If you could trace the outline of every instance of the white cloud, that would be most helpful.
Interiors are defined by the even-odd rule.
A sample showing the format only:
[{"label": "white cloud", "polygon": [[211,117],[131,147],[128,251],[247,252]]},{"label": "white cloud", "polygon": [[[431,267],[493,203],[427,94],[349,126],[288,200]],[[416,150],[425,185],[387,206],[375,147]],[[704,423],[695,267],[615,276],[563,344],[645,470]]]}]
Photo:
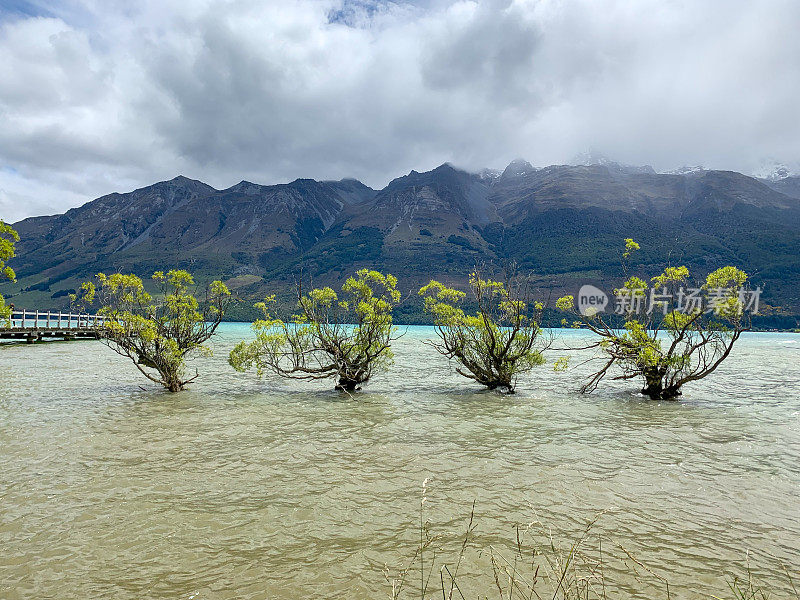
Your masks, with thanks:
[{"label": "white cloud", "polygon": [[667,168],[694,163],[746,171],[757,168],[768,155],[791,164],[800,160],[800,121],[796,117],[796,100],[800,93],[800,38],[793,29],[800,20],[800,4],[789,0],[713,2],[650,1],[528,0],[394,2],[358,0],[232,0],[116,2],[88,0],[49,6],[48,17],[0,16],[0,194],[0,209],[7,220],[65,209],[105,193],[144,185],[182,173],[224,188],[244,178],[267,183],[302,177],[329,178],[355,176],[376,187],[411,169],[427,169],[448,160],[467,167],[499,166],[520,155],[537,164],[562,162],[592,146],[622,161]]}]

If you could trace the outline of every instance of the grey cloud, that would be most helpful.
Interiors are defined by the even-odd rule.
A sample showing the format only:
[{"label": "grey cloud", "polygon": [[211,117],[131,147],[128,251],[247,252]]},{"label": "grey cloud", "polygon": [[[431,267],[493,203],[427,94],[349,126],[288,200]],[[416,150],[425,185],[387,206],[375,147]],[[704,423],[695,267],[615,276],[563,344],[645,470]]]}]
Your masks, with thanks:
[{"label": "grey cloud", "polygon": [[0,209],[6,219],[63,209],[105,193],[147,184],[182,173],[222,188],[244,178],[269,183],[301,177],[336,178],[353,175],[376,187],[412,169],[423,170],[447,161],[469,168],[498,167],[521,155],[538,165],[565,161],[591,146],[621,161],[667,169],[691,163],[746,171],[760,167],[767,156],[795,166],[800,160],[800,127],[795,108],[800,89],[800,38],[792,28],[800,19],[800,4],[786,0],[718,2],[502,0],[475,2],[464,0],[298,0],[294,2],[243,0],[150,1],[134,4],[86,0],[49,6],[49,18],[15,14],[0,25]]},{"label": "grey cloud", "polygon": [[497,2],[479,6],[471,10],[452,11],[447,35],[433,37],[425,44],[422,71],[426,85],[433,90],[461,89],[493,100],[498,108],[526,100],[541,101],[541,76],[537,71],[537,53],[542,35],[541,25],[528,15],[524,9],[509,2]]}]

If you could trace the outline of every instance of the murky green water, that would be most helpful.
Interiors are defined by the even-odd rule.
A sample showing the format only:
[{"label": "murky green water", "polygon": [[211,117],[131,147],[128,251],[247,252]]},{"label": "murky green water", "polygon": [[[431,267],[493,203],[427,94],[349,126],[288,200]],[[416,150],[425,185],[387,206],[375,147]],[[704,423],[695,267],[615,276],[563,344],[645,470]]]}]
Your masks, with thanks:
[{"label": "murky green water", "polygon": [[[300,383],[236,374],[225,363],[228,348],[250,333],[245,325],[225,325],[215,344],[217,356],[196,361],[202,375],[193,390],[172,396],[153,389],[134,368],[98,342],[77,342],[0,348],[0,598],[388,598],[382,566],[401,567],[417,541],[421,481],[430,477],[426,515],[447,550],[456,547],[472,503],[476,499],[477,546],[507,548],[514,538],[514,525],[538,518],[568,543],[598,511],[606,511],[593,530],[610,553],[617,542],[669,579],[673,598],[695,598],[726,592],[725,574],[744,567],[747,551],[755,573],[768,581],[778,597],[790,597],[783,568],[800,569],[800,334],[746,334],[728,362],[714,376],[689,388],[680,403],[652,403],[632,394],[628,384],[616,384],[588,397],[576,394],[577,376],[543,368],[521,382],[518,394],[512,397],[479,391],[453,373],[445,361],[422,343],[431,330],[413,327],[396,345],[396,366],[353,399],[330,391],[326,383]],[[644,587],[612,560],[606,574],[622,597],[665,598],[662,588]],[[487,555],[470,552],[465,569],[472,589],[492,581]]]}]

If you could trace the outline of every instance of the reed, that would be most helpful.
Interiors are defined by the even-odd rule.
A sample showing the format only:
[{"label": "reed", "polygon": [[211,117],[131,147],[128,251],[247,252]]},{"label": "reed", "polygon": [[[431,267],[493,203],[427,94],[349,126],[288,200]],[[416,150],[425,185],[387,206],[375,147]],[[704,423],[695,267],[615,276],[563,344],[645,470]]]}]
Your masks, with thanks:
[{"label": "reed", "polygon": [[[621,564],[628,572],[630,581],[635,582],[637,597],[674,599],[668,578],[635,556],[634,552],[592,534],[603,513],[594,516],[569,543],[560,542],[551,529],[537,519],[516,527],[513,539],[501,549],[495,544],[480,545],[477,540],[476,502],[472,504],[457,551],[448,554],[441,543],[443,536],[435,533],[426,516],[429,490],[427,478],[423,484],[419,512],[418,541],[405,566],[394,572],[384,565],[384,574],[391,600],[409,599],[476,600],[493,597],[502,600],[607,600],[620,597],[619,585],[605,569],[612,561],[616,568],[610,571],[619,573]],[[710,600],[767,600],[785,598],[800,600],[800,596],[794,582],[797,575],[781,564],[790,590],[788,595],[774,596],[767,581],[760,581],[751,569],[750,555],[746,552],[746,566],[727,577],[728,588],[719,595],[706,596]],[[465,581],[463,567],[471,552],[474,558],[488,558],[488,569],[476,577],[474,573]],[[420,576],[412,581],[412,574]]]}]

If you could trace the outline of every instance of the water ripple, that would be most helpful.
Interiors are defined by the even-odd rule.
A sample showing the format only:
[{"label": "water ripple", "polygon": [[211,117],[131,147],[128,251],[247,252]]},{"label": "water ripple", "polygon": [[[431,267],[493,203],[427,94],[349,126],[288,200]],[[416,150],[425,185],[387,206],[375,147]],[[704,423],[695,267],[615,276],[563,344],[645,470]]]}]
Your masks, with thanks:
[{"label": "water ripple", "polygon": [[[172,396],[147,386],[134,367],[94,342],[0,347],[0,444],[3,460],[0,489],[0,598],[237,598],[378,597],[389,594],[381,570],[384,564],[402,565],[417,542],[421,480],[431,476],[427,517],[448,546],[456,547],[474,499],[480,544],[511,545],[515,525],[539,519],[568,542],[601,510],[596,534],[624,546],[669,577],[674,598],[694,598],[726,590],[724,576],[751,551],[755,572],[773,581],[779,593],[784,580],[780,562],[797,569],[800,538],[800,341],[790,334],[748,334],[714,376],[690,386],[679,403],[645,401],[621,381],[587,397],[575,393],[579,376],[542,368],[522,381],[517,395],[505,396],[475,389],[421,342],[431,331],[414,327],[397,343],[395,367],[354,399],[331,391],[325,383],[300,383],[236,374],[224,363],[227,350],[248,334],[246,326],[227,325],[214,345],[217,356],[196,361],[202,377],[191,391]],[[611,564],[621,597],[661,597],[654,591],[642,596],[633,580]],[[467,579],[487,570],[486,557],[476,556],[465,569]]]}]

